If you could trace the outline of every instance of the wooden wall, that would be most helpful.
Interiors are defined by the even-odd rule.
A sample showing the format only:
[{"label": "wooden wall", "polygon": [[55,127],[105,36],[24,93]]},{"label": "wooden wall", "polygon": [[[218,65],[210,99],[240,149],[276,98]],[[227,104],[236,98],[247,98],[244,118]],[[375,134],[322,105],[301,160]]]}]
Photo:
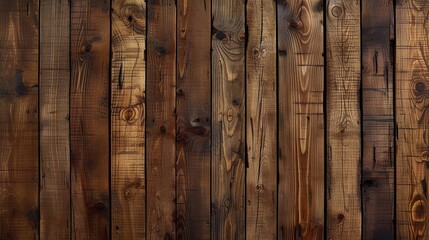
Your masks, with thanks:
[{"label": "wooden wall", "polygon": [[428,199],[429,153],[429,1],[421,0],[65,0],[0,0],[0,239],[279,239],[283,240],[346,239],[429,239],[429,203]]}]

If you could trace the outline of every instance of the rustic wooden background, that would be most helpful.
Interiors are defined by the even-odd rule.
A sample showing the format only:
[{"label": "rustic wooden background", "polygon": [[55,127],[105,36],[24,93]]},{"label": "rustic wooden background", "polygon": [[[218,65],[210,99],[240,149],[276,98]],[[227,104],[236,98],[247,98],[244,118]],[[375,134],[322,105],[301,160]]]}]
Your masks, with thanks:
[{"label": "rustic wooden background", "polygon": [[0,239],[280,239],[285,240],[336,239],[429,239],[429,206],[427,190],[429,169],[429,1],[423,0],[71,0],[0,0]]}]

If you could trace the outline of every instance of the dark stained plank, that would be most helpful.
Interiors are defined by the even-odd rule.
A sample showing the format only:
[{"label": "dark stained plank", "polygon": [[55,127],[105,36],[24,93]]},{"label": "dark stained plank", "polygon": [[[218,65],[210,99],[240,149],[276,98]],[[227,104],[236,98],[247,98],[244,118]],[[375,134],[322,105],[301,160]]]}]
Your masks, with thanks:
[{"label": "dark stained plank", "polygon": [[326,231],[328,239],[361,239],[362,221],[360,178],[361,168],[361,125],[359,100],[361,79],[360,28],[360,0],[331,0],[326,2],[326,82],[327,150],[327,187]]},{"label": "dark stained plank", "polygon": [[320,0],[278,1],[278,48],[279,70],[279,186],[278,239],[323,239],[324,227],[324,130],[323,105],[324,75],[323,42],[323,4]]},{"label": "dark stained plank", "polygon": [[70,66],[70,6],[67,1],[45,0],[40,0],[40,78],[39,82],[40,102],[40,217],[40,239],[70,239],[71,233],[70,225],[71,219],[70,204],[70,145],[69,126]]},{"label": "dark stained plank", "polygon": [[147,5],[148,10],[147,61],[147,89],[146,141],[147,151],[146,155],[147,177],[147,239],[176,239],[175,221],[176,207],[176,183],[175,160],[176,152],[175,148],[176,136],[176,25],[176,2],[172,0],[148,0]]},{"label": "dark stained plank", "polygon": [[393,47],[389,44],[394,41],[394,22],[393,0],[371,1],[362,1],[362,103],[362,128],[363,142],[362,149],[363,153],[362,182],[362,196],[363,210],[362,226],[364,239],[394,239],[394,138],[393,89]]},{"label": "dark stained plank", "polygon": [[38,171],[38,163],[39,159],[38,148],[38,50],[39,2],[35,0],[26,1],[20,0],[15,1],[1,0],[0,5],[0,129],[0,239],[38,239],[39,210],[38,195],[39,186]]},{"label": "dark stained plank", "polygon": [[244,71],[245,57],[245,6],[242,0],[212,0],[212,200],[212,219],[211,223],[212,239],[244,239],[245,233],[245,130],[245,75]]},{"label": "dark stained plank", "polygon": [[275,239],[277,235],[276,221],[277,213],[277,132],[276,96],[277,88],[276,65],[276,1],[248,0],[247,7],[248,45],[246,51],[246,86],[247,90],[246,103],[247,112],[246,119],[247,137],[246,135],[248,163],[246,186],[246,239]]},{"label": "dark stained plank", "polygon": [[397,239],[429,239],[429,230],[427,183],[428,173],[429,139],[428,95],[429,89],[429,65],[427,61],[429,56],[428,20],[429,8],[429,1],[400,1],[396,2],[396,38],[395,81],[397,134],[396,189]]},{"label": "dark stained plank", "polygon": [[109,137],[109,103],[110,17],[110,7],[108,1],[98,1],[72,0],[71,5],[71,57],[72,71],[70,105],[71,155],[72,197],[72,239],[108,239],[110,230],[109,223]]},{"label": "dark stained plank", "polygon": [[113,239],[144,239],[146,234],[145,211],[145,105],[145,61],[144,57],[146,26],[146,4],[144,0],[113,0],[111,18],[112,26],[111,93],[111,198],[112,221],[111,226]]},{"label": "dark stained plank", "polygon": [[176,127],[177,131],[176,152],[176,196],[177,208],[176,217],[177,239],[210,239],[210,143],[211,111],[210,52],[211,10],[210,1],[197,1],[179,0],[177,8],[178,15],[177,30],[177,85],[176,106],[177,116]]}]

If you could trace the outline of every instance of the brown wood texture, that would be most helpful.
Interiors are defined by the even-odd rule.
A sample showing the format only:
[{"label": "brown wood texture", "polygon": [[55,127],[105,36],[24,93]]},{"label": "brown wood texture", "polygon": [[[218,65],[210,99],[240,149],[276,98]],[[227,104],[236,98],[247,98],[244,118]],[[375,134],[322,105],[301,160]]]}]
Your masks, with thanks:
[{"label": "brown wood texture", "polygon": [[396,188],[397,239],[427,239],[429,235],[427,188],[428,166],[428,122],[427,110],[428,104],[427,95],[428,91],[429,67],[427,60],[429,56],[428,21],[429,3],[425,1],[397,1],[396,8],[396,73],[396,90],[397,149],[396,170],[397,171]]},{"label": "brown wood texture", "polygon": [[361,170],[361,127],[360,94],[361,77],[360,32],[360,0],[331,0],[326,2],[326,104],[326,134],[327,147],[326,151],[327,157],[327,192],[326,229],[327,239],[361,239],[362,229],[362,217],[360,180]]},{"label": "brown wood texture", "polygon": [[323,6],[320,1],[310,0],[302,1],[284,1],[278,3],[278,47],[279,69],[279,190],[278,230],[279,239],[323,239],[324,227],[324,132],[323,105],[324,71],[323,48]]},{"label": "brown wood texture", "polygon": [[146,3],[142,0],[112,0],[111,24],[112,30],[111,42],[112,46],[111,69],[111,212],[111,223],[112,239],[142,239],[146,237],[145,208],[145,89],[145,56],[146,16]]},{"label": "brown wood texture", "polygon": [[212,130],[212,196],[211,202],[212,206],[211,235],[213,239],[244,239],[245,235],[245,144],[245,47],[246,34],[245,27],[245,6],[242,0],[212,0]]},{"label": "brown wood texture", "polygon": [[69,130],[70,62],[70,34],[69,30],[70,22],[70,4],[66,1],[40,0],[40,50],[39,79],[40,144],[40,239],[70,239],[71,234],[70,189],[70,137]]},{"label": "brown wood texture", "polygon": [[25,1],[19,0],[15,1],[1,0],[0,5],[0,239],[39,239],[39,212],[38,193],[39,189],[38,180],[38,91],[38,66],[39,8],[39,2],[35,0]]},{"label": "brown wood texture", "polygon": [[208,1],[198,1],[178,0],[177,7],[178,20],[177,25],[177,60],[176,129],[176,209],[176,223],[177,239],[210,239],[210,147],[211,115],[210,48],[211,7]]},{"label": "brown wood texture", "polygon": [[394,30],[394,8],[392,0],[383,0],[381,1],[362,1],[362,88],[362,135],[363,139],[362,152],[362,210],[363,214],[362,219],[363,239],[394,239],[394,148],[393,78]]},{"label": "brown wood texture", "polygon": [[71,73],[70,114],[71,148],[72,226],[72,239],[108,239],[110,234],[109,219],[110,204],[109,185],[109,94],[110,28],[110,6],[108,1],[94,1],[74,0],[71,4]]},{"label": "brown wood texture", "polygon": [[276,221],[277,209],[277,178],[276,174],[277,170],[277,120],[276,97],[277,87],[276,64],[276,1],[249,0],[246,6],[247,15],[248,42],[246,52],[246,86],[247,90],[246,101],[246,128],[247,133],[246,138],[248,163],[246,185],[246,239],[276,239],[277,235]]},{"label": "brown wood texture", "polygon": [[146,97],[147,115],[146,128],[146,141],[147,151],[146,155],[147,173],[147,239],[176,239],[176,158],[176,150],[175,146],[176,140],[176,2],[172,0],[149,0],[147,4],[148,12],[147,22],[148,26],[147,57],[147,90]]}]

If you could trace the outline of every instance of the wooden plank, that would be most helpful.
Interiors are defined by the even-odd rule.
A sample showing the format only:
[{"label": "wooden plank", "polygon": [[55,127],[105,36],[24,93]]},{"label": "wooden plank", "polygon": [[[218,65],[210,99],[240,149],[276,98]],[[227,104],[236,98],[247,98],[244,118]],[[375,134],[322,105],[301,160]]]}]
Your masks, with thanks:
[{"label": "wooden plank", "polygon": [[73,0],[71,4],[71,57],[72,71],[70,109],[71,135],[72,208],[72,231],[73,239],[108,239],[110,230],[109,223],[109,204],[110,200],[109,191],[109,95],[110,25],[110,7],[108,1],[95,1]]},{"label": "wooden plank", "polygon": [[361,125],[359,100],[361,72],[360,37],[360,0],[332,0],[327,2],[326,7],[326,98],[327,124],[327,203],[326,230],[328,239],[361,239],[362,232],[360,175],[361,171]]},{"label": "wooden plank", "polygon": [[277,235],[277,136],[277,114],[276,97],[277,87],[276,64],[276,1],[249,0],[247,6],[248,45],[246,51],[246,72],[247,84],[246,108],[247,150],[248,162],[246,186],[246,239],[275,239]]},{"label": "wooden plank", "polygon": [[177,131],[176,152],[176,194],[177,210],[176,217],[177,239],[210,239],[210,163],[211,99],[210,64],[211,60],[210,49],[211,9],[210,2],[204,1],[196,1],[178,0],[177,42],[177,87],[176,104],[177,116],[176,127]]},{"label": "wooden plank", "polygon": [[39,235],[38,230],[39,220],[38,185],[39,181],[38,176],[38,65],[38,48],[39,4],[37,0],[16,1],[0,0],[0,7],[0,140],[0,239],[38,239]]},{"label": "wooden plank", "polygon": [[428,159],[429,137],[428,133],[429,119],[427,113],[428,102],[427,97],[429,86],[429,66],[427,60],[429,56],[429,42],[428,33],[429,27],[428,23],[429,5],[426,1],[397,1],[396,8],[396,40],[395,81],[397,134],[396,189],[397,239],[429,239],[428,196],[427,198]]},{"label": "wooden plank", "polygon": [[245,75],[244,71],[245,55],[245,6],[242,0],[212,0],[212,7],[212,135],[212,228],[212,239],[244,239],[245,235],[245,127]]},{"label": "wooden plank", "polygon": [[40,90],[40,211],[40,239],[70,239],[70,224],[71,220],[70,205],[70,153],[69,118],[70,74],[70,7],[68,1],[40,0],[40,78],[39,82]]},{"label": "wooden plank", "polygon": [[323,239],[324,227],[324,132],[323,105],[324,75],[323,42],[323,5],[317,0],[289,1],[278,2],[278,46],[279,68],[279,196],[278,230],[279,239]]},{"label": "wooden plank", "polygon": [[111,71],[111,171],[111,202],[112,219],[111,226],[113,239],[141,239],[145,238],[145,160],[145,61],[144,57],[146,26],[146,4],[144,0],[113,0],[111,19],[112,35],[111,42],[112,46]]},{"label": "wooden plank", "polygon": [[175,160],[176,152],[175,148],[176,134],[176,32],[176,4],[175,0],[150,0],[147,2],[148,12],[148,29],[147,54],[148,58],[147,65],[147,86],[146,145],[148,150],[146,154],[147,174],[147,239],[176,239],[175,221],[176,209],[176,185]]},{"label": "wooden plank", "polygon": [[392,0],[385,0],[381,1],[362,1],[362,128],[363,142],[362,149],[363,153],[362,182],[362,200],[363,206],[362,226],[364,239],[394,239],[394,130],[393,97],[393,53],[394,49],[391,45],[394,41],[394,12]]}]

